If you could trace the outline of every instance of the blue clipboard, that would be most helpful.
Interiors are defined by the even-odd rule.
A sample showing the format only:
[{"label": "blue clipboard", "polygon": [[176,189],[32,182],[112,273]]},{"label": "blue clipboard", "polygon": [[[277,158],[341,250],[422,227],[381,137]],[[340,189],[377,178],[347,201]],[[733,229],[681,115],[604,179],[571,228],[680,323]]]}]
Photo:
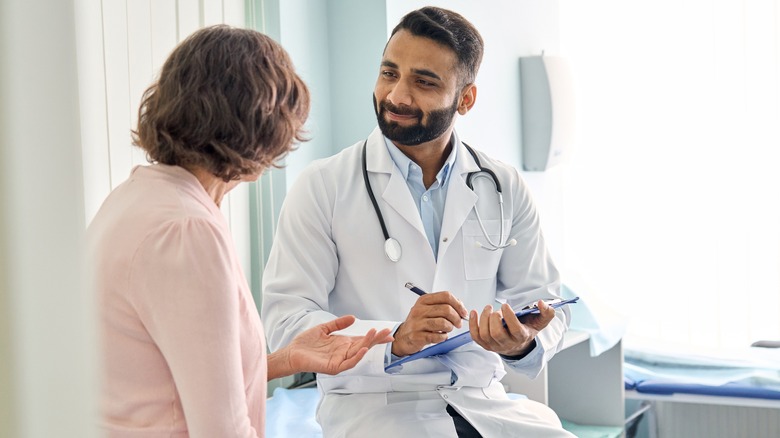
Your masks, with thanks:
[{"label": "blue clipboard", "polygon": [[[425,348],[418,352],[400,359],[392,362],[385,367],[385,371],[392,368],[415,360],[433,356],[445,354],[456,348],[464,345],[472,341],[470,332],[466,331],[456,336],[450,338],[444,341]],[[539,309],[533,306],[522,309],[514,314],[519,318],[530,314],[539,313]],[[568,304],[575,303],[579,300],[579,297],[573,297],[575,298],[549,303],[552,308],[558,308]]]}]

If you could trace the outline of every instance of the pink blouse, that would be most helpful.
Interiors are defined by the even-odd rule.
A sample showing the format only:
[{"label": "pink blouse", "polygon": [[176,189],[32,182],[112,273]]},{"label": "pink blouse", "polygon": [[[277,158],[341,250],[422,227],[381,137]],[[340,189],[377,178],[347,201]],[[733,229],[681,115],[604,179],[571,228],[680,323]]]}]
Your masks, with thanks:
[{"label": "pink blouse", "polygon": [[103,429],[108,437],[263,437],[267,378],[266,350],[262,325],[251,293],[237,258],[230,232],[221,211],[192,174],[180,167],[153,165],[135,168],[128,179],[109,195],[88,229],[88,246],[98,299],[100,319],[102,384],[100,402]]}]

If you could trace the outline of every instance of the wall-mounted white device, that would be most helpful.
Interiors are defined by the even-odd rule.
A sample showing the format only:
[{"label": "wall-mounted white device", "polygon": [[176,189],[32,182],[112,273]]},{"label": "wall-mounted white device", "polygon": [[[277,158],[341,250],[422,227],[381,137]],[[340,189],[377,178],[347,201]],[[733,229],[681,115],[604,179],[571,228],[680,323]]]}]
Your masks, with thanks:
[{"label": "wall-mounted white device", "polygon": [[520,57],[522,140],[522,159],[523,169],[527,171],[543,171],[565,160],[571,154],[574,125],[574,105],[572,80],[567,63],[562,57],[542,56]]}]

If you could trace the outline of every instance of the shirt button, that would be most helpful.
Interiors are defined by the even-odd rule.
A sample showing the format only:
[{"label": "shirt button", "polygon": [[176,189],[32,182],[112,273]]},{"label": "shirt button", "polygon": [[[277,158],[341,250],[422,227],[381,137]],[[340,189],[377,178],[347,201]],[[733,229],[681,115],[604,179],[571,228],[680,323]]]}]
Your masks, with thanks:
[{"label": "shirt button", "polygon": [[429,196],[425,195],[422,197],[423,201],[427,202],[428,201],[428,197]]}]

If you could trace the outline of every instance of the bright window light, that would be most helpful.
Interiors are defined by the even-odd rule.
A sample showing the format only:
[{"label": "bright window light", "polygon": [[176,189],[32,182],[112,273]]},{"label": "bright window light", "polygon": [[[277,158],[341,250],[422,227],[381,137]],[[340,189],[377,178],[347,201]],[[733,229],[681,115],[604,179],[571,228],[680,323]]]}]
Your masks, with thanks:
[{"label": "bright window light", "polygon": [[744,347],[759,339],[780,339],[780,11],[778,2],[771,0],[679,1],[562,0],[560,4],[562,52],[569,58],[577,88],[577,144],[566,185],[566,261],[601,297],[611,301],[630,321],[627,336],[715,348]]}]

